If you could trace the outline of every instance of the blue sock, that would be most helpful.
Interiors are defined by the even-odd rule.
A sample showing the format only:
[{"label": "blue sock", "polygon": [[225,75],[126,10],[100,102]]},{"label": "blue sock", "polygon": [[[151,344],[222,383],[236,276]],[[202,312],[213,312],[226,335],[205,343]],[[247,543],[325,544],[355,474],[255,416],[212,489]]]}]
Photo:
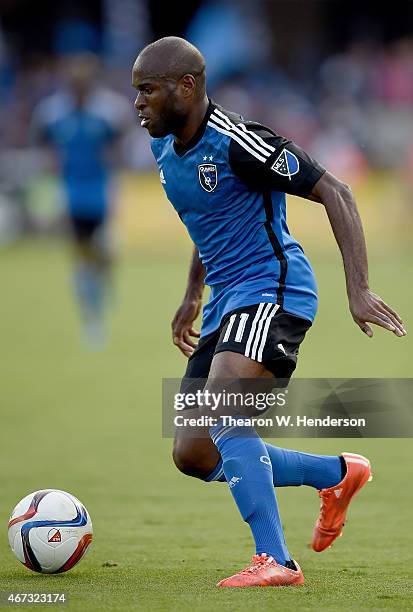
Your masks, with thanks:
[{"label": "blue sock", "polygon": [[274,486],[296,486],[305,485],[320,489],[328,488],[337,485],[342,479],[342,463],[339,456],[328,456],[305,453],[286,449],[266,444],[267,450],[273,467],[274,481]]},{"label": "blue sock", "polygon": [[273,482],[271,462],[264,443],[252,427],[224,427],[220,424],[209,429],[211,436],[222,458],[223,470],[231,492],[243,519],[249,524],[255,541],[257,554],[266,553],[271,556],[279,563],[284,565],[290,558],[282,529]]},{"label": "blue sock", "polygon": [[102,317],[104,300],[105,286],[104,279],[101,272],[97,269],[95,264],[87,262],[82,262],[76,267],[74,278],[76,292],[83,314],[86,319],[98,317]]},{"label": "blue sock", "polygon": [[[273,487],[297,486],[306,485],[319,489],[332,487],[339,483],[343,478],[341,458],[337,456],[328,456],[316,455],[294,451],[274,446],[267,443],[265,445],[272,465],[273,477]],[[214,470],[206,479],[208,481],[216,480],[221,482],[226,480],[222,467],[221,459]]]}]

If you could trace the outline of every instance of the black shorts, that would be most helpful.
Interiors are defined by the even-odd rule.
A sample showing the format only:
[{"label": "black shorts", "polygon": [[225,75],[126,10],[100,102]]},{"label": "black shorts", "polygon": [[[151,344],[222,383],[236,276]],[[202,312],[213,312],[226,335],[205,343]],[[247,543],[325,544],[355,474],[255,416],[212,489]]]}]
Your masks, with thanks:
[{"label": "black shorts", "polygon": [[225,315],[218,330],[200,339],[196,349],[189,359],[184,379],[208,379],[210,368],[214,355],[220,352],[229,351],[242,354],[261,363],[278,379],[283,379],[286,385],[296,367],[299,347],[307,331],[311,326],[311,322],[303,318],[286,312],[277,305],[269,303],[263,303],[236,309]]},{"label": "black shorts", "polygon": [[82,217],[70,216],[69,218],[73,233],[75,239],[79,242],[85,242],[90,241],[98,230],[104,225],[105,221],[105,217],[83,218]]}]

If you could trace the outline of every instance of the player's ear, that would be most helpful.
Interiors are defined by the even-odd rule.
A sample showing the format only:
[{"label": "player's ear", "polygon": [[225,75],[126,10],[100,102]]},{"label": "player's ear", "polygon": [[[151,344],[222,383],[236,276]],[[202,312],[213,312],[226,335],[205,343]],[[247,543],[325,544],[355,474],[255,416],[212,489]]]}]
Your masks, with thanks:
[{"label": "player's ear", "polygon": [[196,81],[194,76],[190,74],[185,74],[180,80],[180,86],[184,97],[188,97],[192,96],[195,90],[196,86]]}]

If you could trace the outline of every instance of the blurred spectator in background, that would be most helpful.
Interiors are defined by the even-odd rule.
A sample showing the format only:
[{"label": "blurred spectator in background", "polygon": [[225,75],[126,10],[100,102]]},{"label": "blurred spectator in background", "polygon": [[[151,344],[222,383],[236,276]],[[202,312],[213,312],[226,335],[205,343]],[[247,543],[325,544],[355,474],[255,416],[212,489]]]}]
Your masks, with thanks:
[{"label": "blurred spectator in background", "polygon": [[213,88],[229,78],[240,75],[266,71],[270,52],[271,33],[266,26],[258,4],[239,0],[227,0],[226,2],[218,1],[204,3],[195,14],[188,27],[186,35],[198,48],[202,48],[208,69],[208,81],[209,87]]},{"label": "blurred spectator in background", "polygon": [[111,260],[110,248],[107,231],[112,212],[113,188],[112,179],[115,145],[130,123],[132,112],[128,101],[119,95],[99,85],[99,59],[90,53],[69,56],[61,59],[60,72],[64,77],[65,83],[63,88],[40,102],[35,110],[32,121],[32,136],[35,143],[50,146],[57,155],[58,165],[73,242],[75,260],[74,285],[86,337],[93,347],[101,347],[105,341],[105,310],[108,294],[109,271]]}]

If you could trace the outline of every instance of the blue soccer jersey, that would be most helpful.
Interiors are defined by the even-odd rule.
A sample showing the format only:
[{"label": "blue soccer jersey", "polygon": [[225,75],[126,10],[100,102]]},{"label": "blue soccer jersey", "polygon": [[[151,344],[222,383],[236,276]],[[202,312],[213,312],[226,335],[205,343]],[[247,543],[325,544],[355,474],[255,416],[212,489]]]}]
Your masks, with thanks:
[{"label": "blue soccer jersey", "polygon": [[179,148],[172,135],[151,140],[152,149],[160,171],[161,182],[170,201],[188,230],[207,272],[205,282],[211,289],[210,298],[203,311],[202,337],[216,330],[225,314],[239,307],[265,302],[278,303],[285,311],[312,321],[317,310],[317,289],[313,271],[300,245],[290,234],[286,221],[286,193],[306,197],[325,170],[296,145],[257,123],[244,121],[240,116],[225,110],[211,102],[203,122],[190,142]]},{"label": "blue soccer jersey", "polygon": [[57,93],[42,101],[36,110],[33,123],[33,136],[38,140],[42,140],[52,145],[58,153],[61,166],[61,175],[69,213],[76,218],[97,219],[105,217],[111,196],[111,165],[108,154],[111,146],[119,135],[125,112],[123,99],[110,91],[98,89],[91,91],[83,107],[77,106],[72,96],[67,93]]}]

